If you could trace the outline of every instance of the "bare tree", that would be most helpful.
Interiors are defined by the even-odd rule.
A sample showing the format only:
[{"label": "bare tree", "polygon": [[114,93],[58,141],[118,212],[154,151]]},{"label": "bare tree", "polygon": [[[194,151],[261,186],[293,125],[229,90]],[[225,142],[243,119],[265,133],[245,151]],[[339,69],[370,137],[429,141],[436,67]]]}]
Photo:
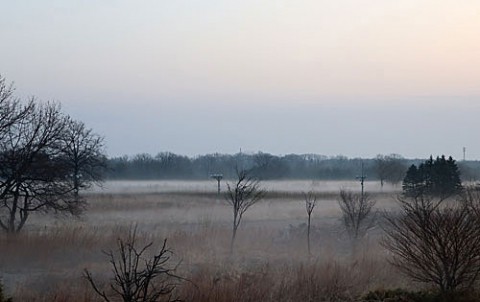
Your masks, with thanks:
[{"label": "bare tree", "polygon": [[405,164],[405,159],[401,156],[397,154],[392,154],[388,155],[377,155],[374,161],[374,168],[377,175],[383,188],[385,182],[389,182],[395,185],[402,181],[405,175],[407,168]]},{"label": "bare tree", "polygon": [[19,99],[14,96],[14,88],[13,83],[7,85],[6,79],[0,75],[0,142],[4,139],[8,132],[10,127],[24,118],[30,111],[33,104],[33,100],[31,100],[25,105],[22,104]]},{"label": "bare tree", "polygon": [[175,274],[176,266],[170,266],[172,252],[166,247],[166,240],[164,240],[159,251],[151,257],[145,256],[153,245],[153,241],[139,247],[137,242],[136,228],[131,230],[127,239],[117,239],[117,251],[112,250],[103,253],[108,256],[112,268],[113,276],[107,289],[102,289],[94,279],[92,274],[85,268],[84,275],[96,293],[106,302],[113,301],[118,301],[118,298],[125,302],[182,301],[174,297],[175,289],[179,283],[183,279]]},{"label": "bare tree", "polygon": [[381,187],[383,188],[385,182],[389,172],[388,170],[388,166],[386,156],[378,154],[374,160],[374,168],[380,181]]},{"label": "bare tree", "polygon": [[317,197],[313,191],[309,191],[308,193],[304,193],[304,197],[307,215],[308,216],[307,231],[307,239],[308,255],[311,256],[310,236],[311,224],[311,216],[316,205]]},{"label": "bare tree", "polygon": [[92,129],[88,129],[83,122],[72,120],[71,119],[67,122],[65,134],[63,138],[63,147],[62,151],[68,166],[71,172],[71,179],[75,196],[78,198],[80,189],[84,189],[88,188],[94,183],[100,183],[103,179],[103,173],[106,168],[106,157],[103,150],[104,145],[104,141],[102,137],[94,133]]},{"label": "bare tree", "polygon": [[368,230],[373,226],[375,215],[372,211],[376,203],[377,202],[366,193],[361,194],[350,192],[352,191],[341,190],[338,202],[343,215],[343,223],[349,236],[354,239],[364,236]]},{"label": "bare tree", "polygon": [[260,181],[254,178],[249,176],[245,170],[236,169],[237,178],[234,183],[227,183],[226,199],[229,205],[231,205],[233,210],[233,222],[232,235],[230,248],[231,254],[233,251],[234,244],[236,237],[237,231],[242,219],[244,213],[252,206],[261,200],[266,195],[266,191],[260,188]]},{"label": "bare tree", "polygon": [[[19,232],[25,224],[31,213],[41,211],[45,212],[52,211],[76,215],[80,214],[85,202],[76,198],[74,184],[71,179],[74,172],[72,160],[68,155],[68,149],[65,144],[71,120],[61,112],[59,104],[55,103],[41,103],[32,98],[24,104],[13,97],[11,86],[6,86],[4,79],[0,77],[0,110],[2,114],[0,118],[0,228],[10,234]],[[84,162],[80,162],[80,171],[85,171]],[[3,115],[8,113],[8,119]]]},{"label": "bare tree", "polygon": [[465,187],[465,188],[461,193],[462,199],[461,199],[464,204],[468,207],[473,214],[480,218],[480,187],[476,186],[468,186],[470,187]]},{"label": "bare tree", "polygon": [[470,210],[468,203],[463,200],[446,202],[442,199],[424,195],[420,195],[413,197],[399,199],[401,213],[389,213],[385,214],[386,225],[385,230],[385,236],[382,242],[383,246],[393,254],[392,264],[415,281],[435,284],[443,294],[450,294],[459,289],[471,288],[478,278],[480,271],[480,231],[478,227],[480,220],[476,214]]},{"label": "bare tree", "polygon": [[22,229],[31,212],[46,210],[65,211],[76,214],[80,208],[80,204],[75,202],[72,198],[71,189],[66,180],[68,173],[67,167],[61,157],[60,140],[64,132],[67,118],[59,111],[59,106],[52,103],[41,105],[29,103],[28,112],[23,117],[8,127],[4,139],[0,141],[0,227],[9,233],[15,233]]}]

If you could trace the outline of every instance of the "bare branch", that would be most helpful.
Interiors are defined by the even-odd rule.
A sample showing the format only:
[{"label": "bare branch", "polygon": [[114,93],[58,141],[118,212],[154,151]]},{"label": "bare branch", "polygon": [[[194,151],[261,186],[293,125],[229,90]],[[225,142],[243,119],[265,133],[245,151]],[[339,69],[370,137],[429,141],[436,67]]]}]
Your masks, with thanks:
[{"label": "bare branch", "polygon": [[443,293],[449,293],[459,289],[470,288],[477,279],[480,272],[480,228],[478,228],[480,221],[478,214],[471,210],[471,202],[479,203],[478,195],[470,195],[474,200],[464,196],[459,200],[447,202],[441,199],[425,195],[420,195],[413,197],[401,197],[399,201],[401,209],[400,213],[385,213],[385,219],[386,223],[385,236],[381,244],[395,256],[391,261],[397,268],[415,281],[435,284]]},{"label": "bare branch", "polygon": [[95,292],[107,302],[116,297],[121,297],[122,301],[144,301],[149,302],[160,301],[181,301],[174,297],[174,292],[180,281],[185,279],[175,274],[176,266],[172,267],[168,265],[171,260],[172,253],[167,247],[165,238],[158,252],[152,257],[148,258],[145,256],[154,243],[151,242],[139,247],[136,241],[137,235],[136,227],[134,228],[126,239],[118,239],[116,251],[103,252],[107,256],[112,267],[113,277],[109,283],[110,294],[104,290],[99,288],[92,275],[88,270],[85,270],[84,277],[88,280]]},{"label": "bare branch", "polygon": [[306,210],[308,218],[307,229],[307,241],[308,255],[311,256],[310,236],[311,222],[311,216],[314,209],[316,205],[317,197],[313,191],[309,191],[308,193],[304,193],[304,195]]},{"label": "bare branch", "polygon": [[233,208],[233,224],[231,246],[230,250],[233,252],[233,247],[236,236],[237,230],[241,222],[244,213],[252,206],[264,198],[266,191],[260,188],[260,181],[248,175],[247,171],[236,168],[237,180],[233,183],[227,183],[226,201]]},{"label": "bare branch", "polygon": [[[79,215],[83,210],[85,203],[78,195],[78,189],[88,187],[89,183],[100,179],[97,168],[103,165],[102,139],[95,135],[80,122],[73,122],[69,117],[62,113],[59,103],[42,103],[32,98],[24,103],[13,97],[13,87],[5,85],[5,80],[0,75],[0,227],[11,233],[19,232],[23,227],[31,212],[41,211],[45,212],[49,211]],[[73,149],[77,152],[78,158],[70,156]]]},{"label": "bare branch", "polygon": [[376,201],[370,198],[369,194],[357,194],[350,191],[342,190],[340,192],[340,198],[338,203],[343,214],[343,223],[350,237],[356,239],[365,235],[368,230],[373,226],[375,216],[372,211],[376,203]]}]

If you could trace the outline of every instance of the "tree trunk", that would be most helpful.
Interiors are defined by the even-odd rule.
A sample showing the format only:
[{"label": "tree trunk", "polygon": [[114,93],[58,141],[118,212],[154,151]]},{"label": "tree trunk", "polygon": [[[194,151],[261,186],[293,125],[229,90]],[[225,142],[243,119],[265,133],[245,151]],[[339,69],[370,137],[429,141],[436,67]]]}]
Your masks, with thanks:
[{"label": "tree trunk", "polygon": [[308,252],[308,256],[311,257],[311,253],[310,240],[310,234],[311,218],[311,214],[308,215],[307,233],[307,240]]},{"label": "tree trunk", "polygon": [[232,232],[232,236],[230,246],[230,255],[234,254],[233,253],[235,240],[236,238],[237,229],[238,229],[237,219],[235,216]]},{"label": "tree trunk", "polygon": [[79,193],[80,182],[79,177],[80,177],[79,174],[80,174],[77,165],[75,165],[73,178],[74,184],[74,195],[76,199],[78,199]]},{"label": "tree trunk", "polygon": [[18,208],[18,200],[19,196],[18,189],[14,194],[12,202],[12,204],[9,215],[8,226],[7,233],[12,234],[16,233],[15,220],[16,222],[16,215]]},{"label": "tree trunk", "polygon": [[17,234],[23,227],[28,218],[29,212],[26,210],[20,210],[20,221],[16,229]]}]

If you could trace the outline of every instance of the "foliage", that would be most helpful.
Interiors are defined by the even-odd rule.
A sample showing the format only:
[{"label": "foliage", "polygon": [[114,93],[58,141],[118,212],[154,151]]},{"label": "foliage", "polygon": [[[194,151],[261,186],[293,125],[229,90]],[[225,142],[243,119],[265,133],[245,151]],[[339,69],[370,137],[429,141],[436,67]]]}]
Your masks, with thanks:
[{"label": "foliage", "polygon": [[462,189],[462,186],[460,178],[460,173],[455,161],[451,156],[447,160],[443,154],[441,157],[437,157],[434,161],[432,156],[418,167],[414,165],[410,166],[404,179],[402,186],[405,196],[413,197],[425,194],[436,196],[443,198],[459,193]]},{"label": "foliage", "polygon": [[344,225],[350,237],[356,239],[364,236],[368,230],[373,226],[375,215],[372,211],[376,203],[368,194],[361,194],[350,192],[352,191],[340,190],[340,197],[338,203],[342,212]]},{"label": "foliage", "polygon": [[254,164],[250,171],[250,173],[260,179],[276,179],[283,178],[288,175],[290,170],[286,162],[280,157],[272,155],[268,153],[259,152],[253,155]]},{"label": "foliage", "polygon": [[[291,154],[280,156],[262,152],[252,153],[221,154],[217,153],[189,157],[168,152],[161,152],[156,155],[142,154],[112,158],[108,160],[108,172],[107,177],[113,179],[206,179],[213,174],[223,174],[226,179],[231,179],[236,177],[235,165],[249,171],[250,175],[262,180],[271,179],[340,180],[347,180],[356,177],[358,167],[361,161],[365,163],[365,174],[376,176],[374,159],[363,159],[355,158],[351,159],[341,156],[330,157],[314,154]],[[402,169],[394,173],[389,174],[385,181],[392,183],[397,183],[403,179],[406,168],[406,162],[399,156],[398,161],[405,165]]]},{"label": "foliage", "polygon": [[480,271],[480,230],[478,226],[480,219],[476,213],[470,210],[470,205],[463,200],[449,203],[439,198],[435,198],[429,195],[420,195],[412,197],[403,197],[399,199],[401,213],[385,213],[386,224],[385,236],[382,242],[383,246],[393,254],[392,264],[415,281],[434,284],[441,292],[446,293],[454,292],[460,289],[470,288],[478,278]]},{"label": "foliage", "polygon": [[4,288],[2,283],[0,281],[0,302],[11,302],[13,301],[12,298],[6,297],[5,293],[4,292]]},{"label": "foliage", "polygon": [[[263,180],[270,179],[339,180],[347,180],[352,179],[357,175],[360,162],[364,162],[365,172],[371,180],[377,179],[381,181],[395,185],[403,180],[407,168],[412,164],[418,165],[422,161],[414,159],[405,159],[399,155],[394,154],[386,155],[381,155],[373,159],[348,158],[341,156],[328,157],[316,154],[291,154],[280,156],[262,152],[252,153],[221,154],[217,153],[189,157],[168,152],[161,152],[155,155],[143,153],[132,156],[113,157],[107,160],[108,169],[106,177],[112,179],[136,179],[140,180],[159,179],[208,179],[211,174],[223,174],[225,178],[230,179],[236,177],[235,166],[241,164],[242,168],[250,171],[251,175]],[[463,175],[468,180],[480,178],[480,161],[466,161],[458,164]]]},{"label": "foliage", "polygon": [[117,239],[117,251],[113,251],[103,252],[108,256],[114,276],[111,280],[108,293],[103,289],[101,289],[89,271],[85,269],[85,277],[88,281],[96,293],[106,302],[115,301],[119,298],[125,302],[132,302],[181,301],[174,297],[174,292],[177,285],[182,278],[174,274],[176,267],[170,267],[169,263],[171,259],[172,252],[167,248],[165,239],[159,251],[152,257],[147,258],[146,254],[153,244],[153,241],[139,248],[137,241],[136,228],[129,233],[128,239]]}]

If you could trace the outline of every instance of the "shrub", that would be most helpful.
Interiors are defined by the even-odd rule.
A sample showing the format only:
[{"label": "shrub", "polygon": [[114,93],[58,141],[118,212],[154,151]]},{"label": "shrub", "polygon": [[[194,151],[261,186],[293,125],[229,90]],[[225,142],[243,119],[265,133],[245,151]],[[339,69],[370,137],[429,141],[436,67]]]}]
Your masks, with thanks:
[{"label": "shrub", "polygon": [[367,294],[362,297],[361,301],[368,302],[378,302],[382,301],[397,302],[435,302],[440,301],[440,297],[438,293],[431,292],[427,291],[409,291],[402,289],[381,289],[368,292]]},{"label": "shrub", "polygon": [[392,264],[415,281],[433,284],[444,294],[451,294],[463,290],[471,290],[480,273],[480,219],[470,208],[468,203],[460,201],[456,202],[447,202],[425,195],[421,195],[416,197],[400,199],[401,212],[397,214],[385,214],[386,220],[385,236],[382,245],[393,254]]},{"label": "shrub", "polygon": [[372,228],[374,223],[376,214],[373,210],[376,203],[369,195],[365,193],[359,194],[344,190],[341,190],[338,202],[343,215],[342,219],[347,232],[351,238],[356,239],[363,237],[371,227]]},{"label": "shrub", "polygon": [[11,302],[13,301],[12,298],[7,298],[5,293],[4,292],[3,284],[0,281],[0,302]]},{"label": "shrub", "polygon": [[131,230],[127,239],[118,239],[116,251],[103,252],[108,256],[114,275],[110,283],[108,292],[99,286],[89,271],[85,269],[85,276],[88,281],[96,293],[106,302],[119,300],[127,302],[181,301],[174,296],[176,287],[179,281],[183,279],[175,274],[176,267],[171,268],[170,263],[172,253],[166,246],[166,239],[158,252],[152,257],[146,258],[147,251],[153,246],[153,241],[147,244],[139,247],[136,241],[136,228]]}]

